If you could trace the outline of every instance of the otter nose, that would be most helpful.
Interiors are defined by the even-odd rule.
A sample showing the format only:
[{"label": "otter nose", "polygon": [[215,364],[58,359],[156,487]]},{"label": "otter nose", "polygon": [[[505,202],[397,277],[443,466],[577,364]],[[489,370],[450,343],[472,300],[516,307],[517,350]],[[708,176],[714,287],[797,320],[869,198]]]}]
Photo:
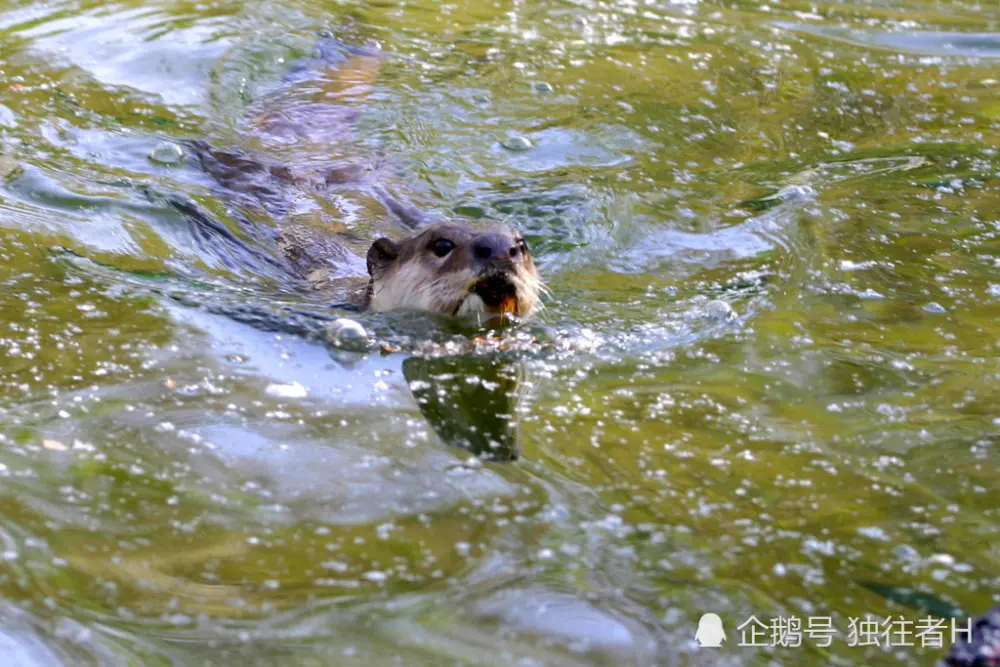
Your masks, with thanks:
[{"label": "otter nose", "polygon": [[473,252],[476,257],[483,260],[500,259],[504,259],[516,257],[518,253],[518,247],[511,238],[501,234],[486,234],[476,238],[473,244]]}]

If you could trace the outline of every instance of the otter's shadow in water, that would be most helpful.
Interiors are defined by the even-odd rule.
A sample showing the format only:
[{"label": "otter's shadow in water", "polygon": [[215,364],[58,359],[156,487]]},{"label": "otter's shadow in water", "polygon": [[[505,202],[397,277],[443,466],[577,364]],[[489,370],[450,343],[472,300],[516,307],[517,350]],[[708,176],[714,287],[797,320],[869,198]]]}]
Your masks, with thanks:
[{"label": "otter's shadow in water", "polygon": [[514,461],[520,456],[521,438],[517,409],[521,394],[523,368],[518,362],[494,357],[450,356],[434,358],[412,357],[402,362],[403,373],[423,415],[445,443],[466,449],[481,458],[497,461]]}]

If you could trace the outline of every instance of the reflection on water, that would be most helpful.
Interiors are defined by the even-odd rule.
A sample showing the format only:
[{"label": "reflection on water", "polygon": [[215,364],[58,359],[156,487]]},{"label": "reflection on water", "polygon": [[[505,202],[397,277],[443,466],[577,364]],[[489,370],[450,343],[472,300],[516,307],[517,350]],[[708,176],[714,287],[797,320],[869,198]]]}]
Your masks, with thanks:
[{"label": "reflection on water", "polygon": [[403,362],[403,373],[420,407],[421,413],[445,443],[467,449],[475,455],[498,461],[513,461],[519,457],[521,450],[520,430],[518,423],[520,384],[520,376],[523,371],[516,363],[506,362],[496,358],[460,357],[442,357],[432,358],[412,357]]},{"label": "reflection on water", "polygon": [[[997,579],[994,447],[998,437],[998,135],[996,7],[976,2],[630,2],[371,3],[8,2],[0,2],[0,591],[0,655],[18,664],[268,665],[935,664],[938,648],[848,647],[849,618],[965,614],[992,605]],[[508,218],[524,230],[553,294],[538,320],[493,337],[442,319],[411,314],[355,314],[374,340],[367,352],[332,349],[323,339],[333,295],[304,292],[268,261],[279,223],[342,236],[360,254],[375,234],[402,234],[378,187],[439,217]],[[388,54],[378,78],[338,89],[299,80],[301,100],[348,100],[362,108],[351,133],[313,126],[306,141],[256,141],[248,120],[287,89],[286,72],[314,54],[317,32],[332,29],[345,44],[380,43]],[[191,153],[197,141],[282,162],[369,162],[366,187],[288,188],[271,210],[221,194]],[[719,613],[730,636],[745,618],[830,616],[843,633],[829,646],[699,649],[693,638],[701,614]],[[183,160],[151,159],[165,141],[182,149]]]}]

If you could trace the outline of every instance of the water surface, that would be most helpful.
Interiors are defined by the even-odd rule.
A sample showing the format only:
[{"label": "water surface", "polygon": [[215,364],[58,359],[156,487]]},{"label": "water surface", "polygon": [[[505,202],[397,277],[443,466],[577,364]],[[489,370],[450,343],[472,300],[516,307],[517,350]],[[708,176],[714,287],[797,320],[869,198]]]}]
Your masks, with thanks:
[{"label": "water surface", "polygon": [[[1000,191],[998,185],[1000,10],[977,2],[538,1],[460,2],[3,2],[0,17],[0,651],[25,665],[439,665],[934,664],[940,649],[848,646],[848,619],[978,614],[997,601],[999,574],[995,447],[1000,436]],[[382,159],[388,185],[437,217],[508,218],[526,231],[553,295],[520,344],[451,357],[476,335],[418,317],[364,316],[360,319],[395,353],[345,354],[314,336],[330,313],[322,298],[295,290],[264,265],[206,242],[169,201],[183,196],[255,244],[240,217],[194,164],[159,164],[148,157],[158,144],[196,139],[252,151],[248,118],[325,29],[350,43],[380,42],[390,55],[354,132],[324,152]],[[286,217],[353,236],[360,251],[374,233],[403,233],[370,193],[348,188],[326,194],[300,193]],[[751,617],[831,616],[842,634],[829,646],[738,648],[735,625]],[[693,633],[706,610],[721,615],[730,634],[726,649],[698,649]],[[267,148],[275,160],[303,157],[295,143]],[[430,356],[412,352],[427,338],[451,343]],[[481,463],[468,448],[511,460]],[[530,140],[530,150],[509,150],[514,136]],[[255,225],[279,224],[258,212]]]}]

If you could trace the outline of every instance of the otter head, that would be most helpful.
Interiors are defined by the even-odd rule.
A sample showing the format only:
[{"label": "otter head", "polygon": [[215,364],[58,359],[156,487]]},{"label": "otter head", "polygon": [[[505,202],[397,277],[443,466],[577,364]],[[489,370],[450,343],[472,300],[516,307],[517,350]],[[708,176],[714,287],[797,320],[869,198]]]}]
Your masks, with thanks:
[{"label": "otter head", "polygon": [[415,309],[462,316],[528,316],[538,307],[543,286],[526,243],[520,234],[503,227],[481,230],[454,224],[435,224],[400,242],[394,242],[386,238],[377,239],[368,251],[367,264],[371,279],[369,287],[369,306],[376,311]]}]

